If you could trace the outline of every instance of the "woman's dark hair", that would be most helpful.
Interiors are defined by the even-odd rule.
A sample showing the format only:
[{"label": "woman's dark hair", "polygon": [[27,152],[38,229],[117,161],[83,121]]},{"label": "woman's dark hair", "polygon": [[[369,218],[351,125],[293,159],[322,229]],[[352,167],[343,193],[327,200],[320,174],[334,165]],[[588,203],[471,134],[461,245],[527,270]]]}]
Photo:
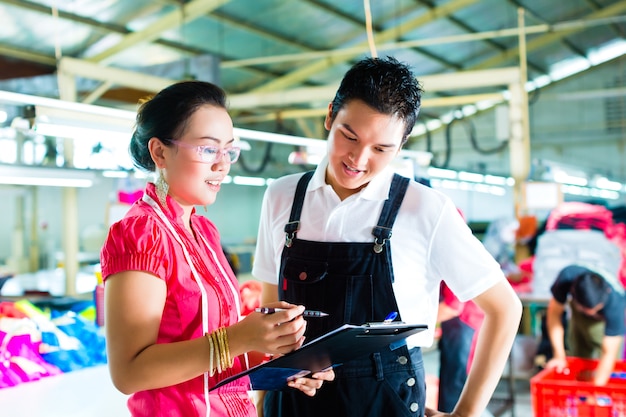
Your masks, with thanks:
[{"label": "woman's dark hair", "polygon": [[575,278],[572,284],[571,290],[572,298],[581,305],[586,308],[594,308],[600,304],[606,303],[610,291],[610,287],[603,277],[594,272],[584,272]]},{"label": "woman's dark hair", "polygon": [[149,152],[148,143],[151,138],[157,137],[167,146],[171,146],[171,141],[181,136],[185,133],[189,119],[200,106],[208,105],[226,108],[226,94],[221,88],[209,82],[195,81],[183,81],[166,87],[154,96],[141,104],[136,117],[136,121],[129,148],[130,154],[135,166],[146,171],[154,171],[156,167]]},{"label": "woman's dark hair", "polygon": [[405,129],[402,144],[406,142],[415,124],[420,109],[422,88],[409,67],[392,57],[384,58],[366,58],[356,63],[346,72],[333,100],[332,105],[331,121],[333,121],[340,110],[346,103],[354,99],[359,99],[382,114],[398,116],[405,124]]}]

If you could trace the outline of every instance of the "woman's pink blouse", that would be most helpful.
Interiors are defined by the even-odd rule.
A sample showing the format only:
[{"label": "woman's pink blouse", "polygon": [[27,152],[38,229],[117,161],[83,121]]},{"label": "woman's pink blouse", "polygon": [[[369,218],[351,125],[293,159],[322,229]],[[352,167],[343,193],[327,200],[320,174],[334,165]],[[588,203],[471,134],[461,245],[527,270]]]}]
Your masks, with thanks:
[{"label": "woman's pink blouse", "polygon": [[[158,335],[157,343],[169,343],[203,337],[201,306],[201,291],[193,276],[180,244],[151,207],[140,199],[131,208],[123,219],[112,225],[101,253],[102,275],[105,281],[105,293],[107,278],[119,272],[132,270],[143,271],[153,274],[156,279],[164,280],[167,286],[167,294]],[[182,208],[168,196],[168,207],[164,211],[185,245],[202,282],[208,296],[209,331],[236,323],[238,319],[237,305],[238,283],[223,253],[217,228],[206,218],[193,213],[191,217],[192,227],[198,236],[202,235],[213,251],[227,276],[221,273],[213,255],[199,236],[197,241],[181,222]],[[195,378],[174,386],[138,392],[131,395],[128,401],[128,406],[133,416],[206,416],[206,410],[203,391],[203,373]],[[210,393],[211,416],[257,416],[248,394],[249,378],[241,378]],[[213,386],[223,379],[243,370],[243,358],[236,358],[233,367],[210,378],[209,386]],[[158,202],[153,185],[149,182],[145,192]],[[233,293],[228,282],[232,284],[237,293]]]}]

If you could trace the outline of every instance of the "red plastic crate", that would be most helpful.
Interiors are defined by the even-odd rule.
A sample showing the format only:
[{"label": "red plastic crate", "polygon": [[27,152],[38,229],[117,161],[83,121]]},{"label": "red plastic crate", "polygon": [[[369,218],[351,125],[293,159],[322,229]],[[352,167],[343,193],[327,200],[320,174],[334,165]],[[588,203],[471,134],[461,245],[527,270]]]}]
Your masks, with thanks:
[{"label": "red plastic crate", "polygon": [[562,373],[557,373],[554,369],[541,371],[530,380],[532,406],[535,417],[626,417],[626,362],[618,361],[613,372],[613,376],[605,386],[596,386],[584,380],[586,375],[597,367],[597,360],[568,357],[568,370]]}]

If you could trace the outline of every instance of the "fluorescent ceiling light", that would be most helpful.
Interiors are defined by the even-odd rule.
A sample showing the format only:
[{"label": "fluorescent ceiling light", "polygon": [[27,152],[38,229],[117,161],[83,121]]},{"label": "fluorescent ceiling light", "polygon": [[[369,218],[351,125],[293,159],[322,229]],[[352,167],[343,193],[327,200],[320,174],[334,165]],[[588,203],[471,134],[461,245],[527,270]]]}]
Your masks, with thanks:
[{"label": "fluorescent ceiling light", "polygon": [[65,114],[75,117],[79,114],[83,114],[96,115],[108,117],[115,119],[124,119],[133,122],[137,114],[133,111],[69,101],[49,98],[22,94],[5,91],[0,91],[0,101],[16,104],[33,105],[40,109],[48,108],[52,109],[67,110],[71,112]]},{"label": "fluorescent ceiling light", "polygon": [[103,140],[111,139],[118,140],[123,143],[129,143],[131,134],[128,132],[121,132],[92,128],[44,123],[37,122],[34,128],[35,132],[44,136],[78,139]]},{"label": "fluorescent ceiling light", "polygon": [[560,183],[578,186],[585,186],[588,184],[588,180],[586,178],[579,176],[571,175],[562,170],[555,169],[553,176],[553,180]]},{"label": "fluorescent ceiling light", "polygon": [[485,176],[481,174],[468,172],[464,171],[460,171],[459,173],[458,171],[458,179],[462,181],[464,181],[479,182],[477,183],[483,182],[484,177]]},{"label": "fluorescent ceiling light", "polygon": [[595,186],[600,189],[602,189],[614,191],[618,191],[622,190],[623,186],[620,182],[611,181],[604,177],[601,177],[595,180]]},{"label": "fluorescent ceiling light", "polygon": [[622,39],[618,39],[608,43],[599,48],[594,51],[590,52],[588,58],[593,65],[597,65],[626,54],[626,42]]},{"label": "fluorescent ceiling light", "polygon": [[324,140],[288,135],[238,128],[234,128],[234,133],[237,137],[262,141],[269,142],[300,146],[304,146],[326,148],[327,142]]},{"label": "fluorescent ceiling light", "polygon": [[0,168],[0,184],[44,186],[70,187],[87,188],[92,186],[95,179],[95,172],[84,170],[57,168],[51,168],[34,166],[30,167],[26,166],[2,165]]},{"label": "fluorescent ceiling light", "polygon": [[259,186],[265,186],[266,182],[264,178],[258,177],[237,176],[233,176],[233,183],[238,185]]},{"label": "fluorescent ceiling light", "polygon": [[112,178],[127,178],[130,174],[126,171],[125,171],[103,170],[102,173],[103,177]]},{"label": "fluorescent ceiling light", "polygon": [[486,174],[484,178],[484,182],[487,184],[496,185],[507,185],[507,178],[505,177]]},{"label": "fluorescent ceiling light", "polygon": [[457,173],[457,172],[453,170],[437,168],[433,167],[429,167],[428,172],[429,176],[438,178],[451,179],[456,179],[458,174]]}]

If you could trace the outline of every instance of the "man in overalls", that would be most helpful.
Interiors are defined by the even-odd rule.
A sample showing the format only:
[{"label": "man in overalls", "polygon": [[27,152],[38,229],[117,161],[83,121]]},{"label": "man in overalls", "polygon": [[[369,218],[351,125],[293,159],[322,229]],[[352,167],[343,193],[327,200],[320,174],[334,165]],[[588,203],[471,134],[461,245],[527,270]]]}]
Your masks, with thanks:
[{"label": "man in overalls", "polygon": [[[428,324],[428,330],[409,338],[403,346],[386,348],[369,356],[356,358],[335,368],[336,381],[324,384],[313,399],[281,391],[265,393],[265,417],[332,416],[378,417],[451,415],[469,417],[479,416],[486,407],[501,374],[516,333],[521,315],[521,304],[493,258],[472,234],[450,199],[435,190],[395,174],[389,166],[411,134],[419,109],[422,89],[410,69],[393,58],[367,58],[356,63],[345,75],[333,101],[329,105],[324,127],[328,130],[328,154],[314,172],[285,176],[274,181],[266,192],[262,210],[253,275],[263,283],[262,302],[283,299],[328,313],[328,317],[307,319],[306,338],[311,340],[346,323],[357,324],[382,321],[390,315],[408,323]],[[473,365],[464,391],[453,414],[445,414],[425,409],[425,376],[420,346],[432,345],[441,282],[443,278],[461,301],[472,299],[486,312]]]},{"label": "man in overalls", "polygon": [[547,312],[547,329],[553,352],[553,358],[546,364],[546,368],[555,368],[560,371],[567,367],[566,352],[564,345],[564,327],[562,319],[566,304],[570,304],[570,317],[567,334],[570,355],[576,357],[600,359],[591,380],[597,385],[604,385],[609,379],[619,355],[625,332],[625,309],[624,290],[620,283],[607,271],[602,271],[603,275],[585,266],[573,264],[561,270],[551,288],[552,296],[549,302]]}]

